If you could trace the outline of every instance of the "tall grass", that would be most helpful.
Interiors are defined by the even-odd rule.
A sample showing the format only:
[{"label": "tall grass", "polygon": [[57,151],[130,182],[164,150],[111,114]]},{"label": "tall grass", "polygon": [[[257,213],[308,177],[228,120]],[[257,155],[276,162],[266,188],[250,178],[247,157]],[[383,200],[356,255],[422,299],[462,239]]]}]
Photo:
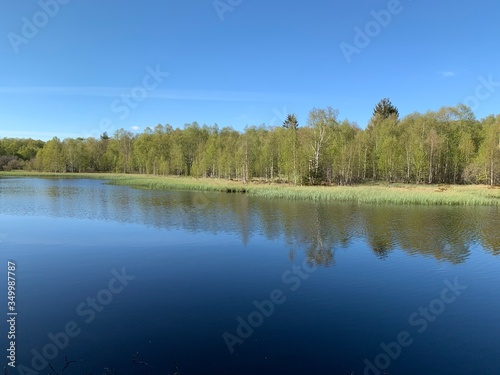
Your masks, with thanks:
[{"label": "tall grass", "polygon": [[244,193],[265,198],[322,201],[351,201],[361,203],[386,203],[432,205],[500,205],[500,188],[493,188],[482,185],[463,186],[459,185],[428,185],[382,184],[320,187],[316,186],[293,186],[284,184],[256,183],[245,184],[235,181],[207,178],[195,179],[197,178],[167,176],[169,177],[122,174],[92,173],[66,173],[62,174],[17,172],[0,172],[0,176],[18,176],[64,178],[89,178],[107,180],[109,184],[120,185],[144,189],[169,190],[217,191],[227,193]]},{"label": "tall grass", "polygon": [[356,185],[358,186],[338,187],[275,187],[264,189],[256,189],[250,188],[249,192],[259,196],[271,198],[306,199],[316,201],[352,201],[360,203],[384,203],[407,204],[434,205],[500,205],[500,189],[489,189],[484,186],[454,186],[450,187],[445,190],[437,190],[433,187],[421,186],[396,187],[388,185]]}]

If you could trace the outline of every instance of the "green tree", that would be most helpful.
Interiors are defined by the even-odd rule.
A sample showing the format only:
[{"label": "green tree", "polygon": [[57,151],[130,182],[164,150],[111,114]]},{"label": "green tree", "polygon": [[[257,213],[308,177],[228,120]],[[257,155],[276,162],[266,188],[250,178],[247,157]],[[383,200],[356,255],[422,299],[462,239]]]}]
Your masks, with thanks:
[{"label": "green tree", "polygon": [[475,164],[480,166],[478,168],[473,168],[474,173],[471,179],[475,182],[487,183],[492,186],[495,185],[500,184],[500,114],[495,118],[494,116],[490,116],[483,121],[483,141],[478,154]]},{"label": "green tree", "polygon": [[295,114],[289,114],[285,120],[283,126],[287,131],[285,138],[285,150],[287,150],[290,155],[285,156],[286,159],[291,159],[291,162],[285,164],[291,166],[287,168],[288,179],[290,179],[290,174],[293,179],[294,185],[296,185],[299,178],[298,169],[298,150],[299,146],[298,141],[298,130],[299,124],[297,118]]},{"label": "green tree", "polygon": [[377,104],[373,111],[373,116],[376,117],[381,116],[379,117],[385,118],[394,117],[399,118],[399,113],[397,108],[393,105],[389,99],[390,98],[384,98]]},{"label": "green tree", "polygon": [[37,157],[38,161],[37,165],[39,170],[50,171],[56,173],[61,172],[65,172],[65,164],[63,155],[62,142],[56,137],[54,137],[44,145],[43,149],[40,149],[37,153]]},{"label": "green tree", "polygon": [[287,129],[297,130],[297,129],[299,125],[297,118],[295,114],[289,114],[283,123],[283,127]]},{"label": "green tree", "polygon": [[115,161],[114,165],[116,170],[121,171],[123,173],[127,173],[131,171],[133,167],[133,162],[132,155],[134,136],[132,132],[122,129],[118,129],[115,133],[112,139],[115,152]]},{"label": "green tree", "polygon": [[310,111],[308,119],[308,127],[312,130],[310,142],[312,153],[310,177],[310,182],[314,184],[322,180],[322,175],[320,167],[322,152],[324,152],[324,145],[330,140],[334,128],[338,126],[337,118],[338,116],[338,111],[329,107],[326,109],[314,109]]}]

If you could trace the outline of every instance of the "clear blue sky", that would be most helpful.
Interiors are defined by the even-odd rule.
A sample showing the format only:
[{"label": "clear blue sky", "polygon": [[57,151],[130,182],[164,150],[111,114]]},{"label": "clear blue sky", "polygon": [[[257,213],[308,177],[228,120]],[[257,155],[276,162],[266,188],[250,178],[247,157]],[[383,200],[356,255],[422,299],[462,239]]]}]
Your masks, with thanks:
[{"label": "clear blue sky", "polygon": [[[245,125],[279,125],[287,113],[297,113],[300,125],[306,125],[309,109],[332,107],[339,110],[340,119],[346,118],[365,127],[377,102],[388,96],[403,116],[416,111],[438,110],[442,105],[453,106],[476,94],[476,88],[482,84],[474,110],[478,119],[500,111],[500,59],[498,18],[500,5],[496,0],[458,1],[402,0],[399,5],[391,1],[318,0],[314,1],[219,0],[219,14],[212,0],[159,1],[155,0],[134,1],[58,0],[65,4],[56,9],[52,0],[34,1],[5,0],[0,6],[0,137],[29,137],[44,139],[99,135],[105,129],[111,134],[118,128],[141,132],[145,127],[169,123],[176,128],[192,122],[230,126],[241,131]],[[390,20],[375,21],[373,12],[392,9]],[[340,44],[346,43],[358,48],[348,62]],[[370,31],[372,36],[355,44],[356,28]],[[160,76],[155,81],[148,69],[169,73],[168,77]],[[122,103],[123,95],[133,95],[128,104]],[[44,11],[40,5],[43,1],[50,5]]]}]

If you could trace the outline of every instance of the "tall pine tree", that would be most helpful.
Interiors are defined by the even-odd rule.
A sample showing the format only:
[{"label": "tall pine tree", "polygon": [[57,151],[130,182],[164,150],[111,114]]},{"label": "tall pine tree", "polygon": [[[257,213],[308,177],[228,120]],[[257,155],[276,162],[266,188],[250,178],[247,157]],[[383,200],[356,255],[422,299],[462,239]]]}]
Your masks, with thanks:
[{"label": "tall pine tree", "polygon": [[389,118],[392,114],[393,116],[394,114],[397,119],[399,117],[399,113],[397,108],[393,105],[389,99],[390,98],[384,98],[377,104],[373,112],[373,116],[379,116],[383,118]]}]

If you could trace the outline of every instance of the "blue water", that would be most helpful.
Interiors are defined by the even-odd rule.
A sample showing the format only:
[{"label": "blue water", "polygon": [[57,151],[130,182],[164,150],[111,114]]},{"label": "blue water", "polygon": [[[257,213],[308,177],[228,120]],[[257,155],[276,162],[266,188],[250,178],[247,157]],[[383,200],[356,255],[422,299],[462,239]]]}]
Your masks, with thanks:
[{"label": "blue water", "polygon": [[[69,358],[72,362],[63,374],[107,373],[128,374],[277,374],[427,374],[500,374],[500,326],[500,271],[499,208],[430,207],[378,205],[328,204],[261,199],[242,194],[148,191],[108,185],[96,180],[0,178],[0,279],[6,280],[8,259],[16,263],[16,369],[9,368],[9,373],[50,373],[49,363],[59,372]],[[7,313],[7,286],[4,280],[2,303],[2,315]],[[4,349],[8,326],[4,323]]]}]

